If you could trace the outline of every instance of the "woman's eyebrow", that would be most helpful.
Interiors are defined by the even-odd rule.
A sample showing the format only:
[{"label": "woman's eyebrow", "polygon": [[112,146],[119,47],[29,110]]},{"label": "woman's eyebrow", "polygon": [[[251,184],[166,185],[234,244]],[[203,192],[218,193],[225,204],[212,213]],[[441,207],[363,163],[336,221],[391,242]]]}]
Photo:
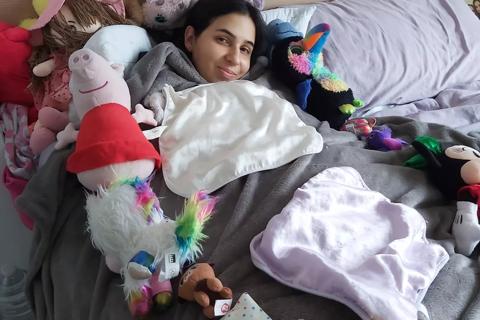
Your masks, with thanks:
[{"label": "woman's eyebrow", "polygon": [[[237,38],[236,37],[233,33],[226,29],[216,29],[216,31],[222,32],[227,34],[233,38]],[[251,41],[247,40],[246,42],[249,44],[253,47],[254,47],[254,43]]]}]

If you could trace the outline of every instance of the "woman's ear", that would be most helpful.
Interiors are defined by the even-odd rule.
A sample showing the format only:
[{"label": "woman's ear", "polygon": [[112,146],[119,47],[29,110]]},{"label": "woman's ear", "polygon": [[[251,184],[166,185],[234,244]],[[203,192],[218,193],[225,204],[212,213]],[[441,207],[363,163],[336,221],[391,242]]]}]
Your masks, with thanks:
[{"label": "woman's ear", "polygon": [[184,45],[186,49],[190,52],[192,52],[193,48],[193,44],[195,40],[195,31],[193,27],[191,26],[187,26],[185,30],[184,37]]}]

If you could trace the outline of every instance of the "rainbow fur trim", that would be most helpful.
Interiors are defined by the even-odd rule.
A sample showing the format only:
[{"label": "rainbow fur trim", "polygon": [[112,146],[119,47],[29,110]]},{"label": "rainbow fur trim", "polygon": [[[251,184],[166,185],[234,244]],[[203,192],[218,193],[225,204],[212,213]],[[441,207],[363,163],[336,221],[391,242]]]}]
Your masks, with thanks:
[{"label": "rainbow fur trim", "polygon": [[321,77],[321,75],[324,75],[328,73],[332,73],[324,66],[324,60],[323,55],[321,52],[317,57],[315,61],[313,63],[313,68],[311,73],[312,73],[313,78],[317,79]]},{"label": "rainbow fur trim", "polygon": [[163,219],[163,211],[160,207],[159,201],[156,195],[150,186],[150,179],[141,179],[138,177],[134,177],[136,178],[118,180],[113,183],[110,188],[117,187],[123,185],[128,185],[132,186],[135,190],[136,194],[136,205],[138,208],[142,208],[143,215],[148,225],[149,225],[155,222],[156,223]]},{"label": "rainbow fur trim", "polygon": [[319,81],[320,85],[326,90],[332,92],[344,92],[348,90],[349,88],[346,84],[345,82],[340,79],[336,78],[338,79],[323,79]]},{"label": "rainbow fur trim", "polygon": [[195,193],[187,200],[182,214],[176,220],[176,226],[175,233],[177,237],[177,244],[180,252],[181,260],[194,261],[201,253],[202,248],[200,242],[206,239],[207,237],[203,232],[204,225],[210,218],[217,201],[215,197],[211,197],[205,191],[200,191]]},{"label": "rainbow fur trim", "polygon": [[293,69],[302,74],[309,75],[312,69],[312,67],[309,56],[309,52],[308,51],[304,51],[303,53],[299,55],[293,53],[290,47],[289,46],[288,53],[288,59]]},{"label": "rainbow fur trim", "polygon": [[320,83],[322,87],[328,91],[335,92],[343,92],[348,90],[349,88],[347,84],[335,73],[330,71],[327,67],[323,66],[314,69],[312,73],[315,79]]}]

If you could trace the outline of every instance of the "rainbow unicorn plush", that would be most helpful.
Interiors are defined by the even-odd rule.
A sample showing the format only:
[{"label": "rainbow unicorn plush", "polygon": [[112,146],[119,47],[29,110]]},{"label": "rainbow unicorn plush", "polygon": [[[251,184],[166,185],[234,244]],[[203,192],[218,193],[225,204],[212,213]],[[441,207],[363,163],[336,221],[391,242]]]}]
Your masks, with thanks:
[{"label": "rainbow unicorn plush", "polygon": [[88,226],[93,244],[105,255],[107,266],[113,271],[121,274],[124,281],[123,285],[126,298],[132,315],[136,317],[147,315],[153,306],[163,309],[171,305],[172,295],[172,289],[169,279],[177,276],[185,263],[194,261],[201,253],[201,241],[207,237],[203,232],[203,226],[210,217],[217,200],[203,192],[198,192],[186,201],[182,214],[173,221],[164,215],[157,197],[146,180],[137,178],[114,182],[108,189],[102,189],[95,194],[88,194],[86,208],[88,219]]},{"label": "rainbow unicorn plush", "polygon": [[268,30],[272,47],[271,54],[272,71],[286,84],[296,90],[296,97],[297,103],[301,108],[322,121],[328,121],[332,128],[339,129],[357,108],[363,106],[363,101],[354,98],[352,90],[338,75],[328,69],[324,63],[322,51],[330,33],[330,26],[324,22],[314,27],[303,37],[300,33],[296,32],[290,24],[277,19],[269,23]]}]

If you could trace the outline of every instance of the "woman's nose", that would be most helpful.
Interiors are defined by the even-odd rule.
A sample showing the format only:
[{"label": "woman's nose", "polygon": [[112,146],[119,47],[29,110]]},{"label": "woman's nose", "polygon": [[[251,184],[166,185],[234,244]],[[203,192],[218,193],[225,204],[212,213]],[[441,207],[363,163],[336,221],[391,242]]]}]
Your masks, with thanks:
[{"label": "woman's nose", "polygon": [[237,48],[232,46],[227,53],[226,57],[228,62],[235,65],[240,63],[240,50]]}]

